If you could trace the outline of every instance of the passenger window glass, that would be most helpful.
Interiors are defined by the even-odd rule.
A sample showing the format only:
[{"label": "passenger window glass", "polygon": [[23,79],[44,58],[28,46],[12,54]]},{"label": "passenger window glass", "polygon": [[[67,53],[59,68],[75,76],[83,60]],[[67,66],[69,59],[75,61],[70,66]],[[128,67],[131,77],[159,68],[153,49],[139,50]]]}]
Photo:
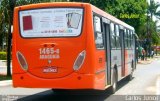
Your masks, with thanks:
[{"label": "passenger window glass", "polygon": [[114,35],[115,35],[114,30],[114,25],[115,24],[111,23],[111,34]]},{"label": "passenger window glass", "polygon": [[133,31],[131,31],[131,48],[133,48],[133,43],[134,45],[133,38]]},{"label": "passenger window glass", "polygon": [[110,24],[111,34],[111,48],[116,48],[116,42],[115,29],[116,29],[113,23]]},{"label": "passenger window glass", "polygon": [[127,42],[128,38],[128,34],[126,29],[124,30],[125,34],[125,38],[124,36],[125,42],[125,48],[129,47],[128,46],[128,40]]},{"label": "passenger window glass", "polygon": [[128,33],[127,31],[128,35],[128,39],[127,37],[128,44],[128,48],[130,48],[131,43],[130,38],[130,31],[128,30],[127,29]]},{"label": "passenger window glass", "polygon": [[119,27],[120,26],[116,25],[116,35],[119,36]]},{"label": "passenger window glass", "polygon": [[95,31],[101,32],[101,21],[100,17],[96,16],[94,16],[94,21]]},{"label": "passenger window glass", "polygon": [[99,49],[104,49],[104,40],[103,37],[104,39],[103,34],[101,31],[101,27],[102,29],[101,24],[101,18],[97,16],[94,16],[94,26],[95,30],[94,28],[95,32],[95,40],[96,48]]},{"label": "passenger window glass", "polygon": [[116,47],[119,48],[120,48],[120,40],[119,31],[119,27],[120,26],[116,25]]},{"label": "passenger window glass", "polygon": [[97,33],[97,36],[95,41],[97,49],[98,48],[104,48],[103,41],[103,37],[102,33]]}]

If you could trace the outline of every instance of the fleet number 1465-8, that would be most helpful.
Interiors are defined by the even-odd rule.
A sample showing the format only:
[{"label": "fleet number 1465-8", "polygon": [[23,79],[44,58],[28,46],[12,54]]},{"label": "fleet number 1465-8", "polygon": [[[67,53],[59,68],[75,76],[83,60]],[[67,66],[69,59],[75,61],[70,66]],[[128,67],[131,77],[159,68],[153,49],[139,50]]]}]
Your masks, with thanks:
[{"label": "fleet number 1465-8", "polygon": [[40,48],[39,50],[40,54],[44,54],[42,55],[49,54],[59,54],[59,49],[49,48]]},{"label": "fleet number 1465-8", "polygon": [[59,49],[49,48],[41,48],[39,49],[40,55],[40,59],[58,59],[61,57],[59,56],[60,52]]}]

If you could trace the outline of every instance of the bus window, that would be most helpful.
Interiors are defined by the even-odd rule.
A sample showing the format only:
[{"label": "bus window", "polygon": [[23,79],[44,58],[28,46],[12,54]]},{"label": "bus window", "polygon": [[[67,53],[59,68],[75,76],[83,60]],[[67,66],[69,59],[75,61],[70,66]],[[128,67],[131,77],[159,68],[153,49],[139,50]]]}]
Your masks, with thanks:
[{"label": "bus window", "polygon": [[133,31],[131,31],[131,47],[132,49],[134,44],[133,37]]},{"label": "bus window", "polygon": [[33,38],[38,37],[42,38],[53,37],[64,37],[75,36],[79,36],[81,33],[82,27],[83,13],[83,9],[81,8],[48,8],[44,9],[37,9],[29,10],[19,11],[19,15],[20,31],[21,36],[25,38]]},{"label": "bus window", "polygon": [[116,47],[116,40],[115,32],[114,28],[115,30],[114,25],[113,23],[110,24],[111,28],[111,47],[112,49]]},{"label": "bus window", "polygon": [[115,28],[116,38],[116,47],[119,48],[120,48],[120,39],[119,30],[119,26],[117,24]]},{"label": "bus window", "polygon": [[127,29],[125,29],[125,38],[124,36],[125,42],[125,48],[128,48],[128,36]]},{"label": "bus window", "polygon": [[104,43],[103,36],[101,28],[102,28],[101,25],[101,18],[97,16],[94,16],[94,24],[95,34],[95,38],[96,48],[99,49],[104,49]]},{"label": "bus window", "polygon": [[128,47],[131,48],[131,33],[129,29],[128,32]]}]

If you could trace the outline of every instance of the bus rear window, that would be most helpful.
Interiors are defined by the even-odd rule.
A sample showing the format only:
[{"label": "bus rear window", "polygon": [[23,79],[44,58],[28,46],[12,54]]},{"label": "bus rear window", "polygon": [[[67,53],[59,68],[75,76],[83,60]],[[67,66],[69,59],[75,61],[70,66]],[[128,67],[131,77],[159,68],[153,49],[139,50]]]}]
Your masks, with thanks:
[{"label": "bus rear window", "polygon": [[47,8],[43,9],[37,9],[29,10],[19,11],[19,18],[20,30],[21,36],[26,38],[29,37],[64,37],[79,36],[81,33],[82,27],[83,13],[83,9],[81,8]]}]

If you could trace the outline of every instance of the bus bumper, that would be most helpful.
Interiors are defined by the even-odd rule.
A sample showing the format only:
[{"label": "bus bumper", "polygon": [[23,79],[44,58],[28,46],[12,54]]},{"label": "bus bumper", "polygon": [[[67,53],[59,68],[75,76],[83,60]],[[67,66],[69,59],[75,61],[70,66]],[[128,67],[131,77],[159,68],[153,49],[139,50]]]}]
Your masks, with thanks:
[{"label": "bus bumper", "polygon": [[40,78],[30,74],[31,73],[25,73],[21,74],[14,74],[12,75],[13,81],[13,87],[17,87],[34,88],[45,88],[62,89],[93,89],[104,90],[105,88],[104,82],[104,78],[102,78],[98,80],[95,76],[95,74],[84,74],[72,73],[72,74],[62,78],[50,79]]}]

